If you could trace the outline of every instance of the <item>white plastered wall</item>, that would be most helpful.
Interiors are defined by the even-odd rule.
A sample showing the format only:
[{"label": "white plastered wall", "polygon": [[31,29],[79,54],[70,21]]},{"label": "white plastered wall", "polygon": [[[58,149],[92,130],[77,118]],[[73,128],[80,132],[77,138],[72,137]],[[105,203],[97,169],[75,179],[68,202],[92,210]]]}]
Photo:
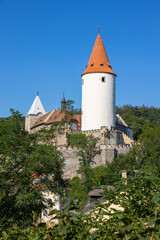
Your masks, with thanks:
[{"label": "white plastered wall", "polygon": [[[82,131],[88,130],[99,129],[103,126],[105,126],[109,128],[109,130],[112,126],[115,127],[115,75],[107,73],[90,73],[82,76]],[[102,77],[104,77],[106,82],[102,82]]]}]

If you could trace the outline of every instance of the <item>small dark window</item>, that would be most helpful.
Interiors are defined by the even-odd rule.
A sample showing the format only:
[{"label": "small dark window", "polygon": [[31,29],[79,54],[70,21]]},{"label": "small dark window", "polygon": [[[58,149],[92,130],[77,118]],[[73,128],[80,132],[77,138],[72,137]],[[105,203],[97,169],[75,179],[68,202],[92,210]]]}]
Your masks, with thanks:
[{"label": "small dark window", "polygon": [[82,86],[84,83],[84,79],[82,79]]},{"label": "small dark window", "polygon": [[100,64],[100,66],[103,66],[105,64]]},{"label": "small dark window", "polygon": [[91,64],[91,66],[92,68],[94,64]]},{"label": "small dark window", "polygon": [[105,77],[102,77],[102,82],[105,82]]}]

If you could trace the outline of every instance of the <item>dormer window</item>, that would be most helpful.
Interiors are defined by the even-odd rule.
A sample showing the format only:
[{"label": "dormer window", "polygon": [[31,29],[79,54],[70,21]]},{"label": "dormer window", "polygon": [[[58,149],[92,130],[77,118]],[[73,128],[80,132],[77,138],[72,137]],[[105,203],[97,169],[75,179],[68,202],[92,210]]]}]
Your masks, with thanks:
[{"label": "dormer window", "polygon": [[105,82],[105,77],[102,77],[101,81],[102,79],[102,82]]}]

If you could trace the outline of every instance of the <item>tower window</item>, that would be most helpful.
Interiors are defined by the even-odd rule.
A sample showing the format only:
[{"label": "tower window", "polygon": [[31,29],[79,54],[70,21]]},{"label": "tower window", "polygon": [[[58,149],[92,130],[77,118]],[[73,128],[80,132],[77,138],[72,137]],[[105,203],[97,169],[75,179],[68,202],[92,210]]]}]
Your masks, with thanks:
[{"label": "tower window", "polygon": [[91,66],[92,68],[94,64],[91,64]]},{"label": "tower window", "polygon": [[105,77],[102,77],[102,82],[105,82]]},{"label": "tower window", "polygon": [[100,64],[100,66],[103,66],[105,64]]},{"label": "tower window", "polygon": [[82,79],[82,86],[84,83],[84,79]]}]

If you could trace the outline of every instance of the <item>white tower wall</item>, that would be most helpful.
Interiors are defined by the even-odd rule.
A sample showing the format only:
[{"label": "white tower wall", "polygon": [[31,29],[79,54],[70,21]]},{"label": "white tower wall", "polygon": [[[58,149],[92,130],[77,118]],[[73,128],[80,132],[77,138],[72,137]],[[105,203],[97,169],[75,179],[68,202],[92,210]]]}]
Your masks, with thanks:
[{"label": "white tower wall", "polygon": [[[110,130],[111,127],[115,127],[115,75],[108,73],[89,73],[82,76],[82,131],[88,130],[99,129],[103,126],[107,126]],[[102,78],[104,78],[104,82],[102,82]]]}]

